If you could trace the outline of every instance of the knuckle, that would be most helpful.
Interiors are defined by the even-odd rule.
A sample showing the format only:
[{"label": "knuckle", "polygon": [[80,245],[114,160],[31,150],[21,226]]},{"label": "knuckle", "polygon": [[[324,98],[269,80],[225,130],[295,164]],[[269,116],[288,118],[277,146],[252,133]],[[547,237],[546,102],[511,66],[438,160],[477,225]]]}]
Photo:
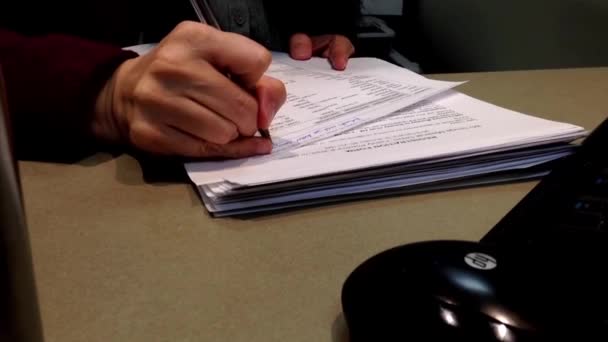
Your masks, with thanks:
[{"label": "knuckle", "polygon": [[153,149],[159,145],[159,138],[157,134],[154,134],[153,130],[148,126],[139,121],[132,124],[129,128],[128,137],[130,142],[135,146],[144,149],[149,150]]},{"label": "knuckle", "polygon": [[239,156],[238,149],[238,145],[231,145],[227,146],[223,146],[225,147],[218,151],[217,150],[218,155],[221,155],[221,157],[226,158],[236,158]]},{"label": "knuckle", "polygon": [[176,59],[175,55],[170,47],[162,47],[157,49],[154,55],[154,59],[150,63],[150,67],[152,70],[161,69],[167,65],[165,64],[169,64],[175,61]]},{"label": "knuckle", "polygon": [[216,142],[219,144],[227,144],[229,143],[237,137],[238,137],[238,134],[236,126],[232,124],[229,124],[229,128],[224,129],[218,132],[217,136],[216,137]]},{"label": "knuckle", "polygon": [[238,92],[234,99],[234,102],[237,106],[236,110],[238,120],[237,124],[240,132],[244,135],[251,135],[255,134],[257,118],[258,108],[258,104],[256,100],[250,95],[244,92]]},{"label": "knuckle", "polygon": [[157,93],[153,88],[152,84],[149,82],[138,82],[138,83],[133,90],[133,98],[136,103],[143,105],[153,105],[157,102],[158,96],[157,98]]},{"label": "knuckle", "polygon": [[149,75],[154,78],[161,81],[165,80],[173,80],[177,79],[182,80],[186,80],[189,78],[189,74],[188,70],[183,67],[180,63],[170,52],[164,53],[160,52],[157,58],[150,63],[148,70]]},{"label": "knuckle", "polygon": [[277,80],[275,83],[277,87],[277,93],[280,100],[281,105],[285,102],[287,95],[287,89],[284,83],[280,81]]},{"label": "knuckle", "polygon": [[254,56],[254,62],[255,66],[261,70],[264,70],[268,68],[272,61],[272,54],[266,49],[262,47],[258,49]]},{"label": "knuckle", "polygon": [[211,34],[212,30],[210,26],[203,24],[199,22],[188,20],[186,20],[179,23],[175,28],[172,33],[177,37],[179,37],[188,43],[193,43],[194,41],[198,41],[207,39]]},{"label": "knuckle", "polygon": [[170,92],[174,92],[175,89],[189,86],[196,82],[205,84],[205,79],[201,79],[197,77],[193,76],[193,71],[182,61],[175,59],[168,55],[169,56],[158,58],[151,62],[146,73],[157,85],[159,89],[164,89]]},{"label": "knuckle", "polygon": [[214,157],[219,156],[221,155],[219,146],[216,145],[211,143],[205,142],[200,142],[202,143],[198,144],[198,149],[197,154],[201,157]]},{"label": "knuckle", "polygon": [[195,154],[201,157],[207,157],[209,156],[208,149],[208,144],[204,142],[202,142],[196,146],[198,149]]},{"label": "knuckle", "polygon": [[184,20],[177,24],[174,30],[175,33],[179,35],[189,35],[194,33],[200,30],[203,25],[194,21],[188,20]]},{"label": "knuckle", "polygon": [[257,101],[249,94],[244,91],[240,91],[235,94],[234,98],[234,102],[237,104],[239,112],[247,116],[254,116],[257,112]]}]

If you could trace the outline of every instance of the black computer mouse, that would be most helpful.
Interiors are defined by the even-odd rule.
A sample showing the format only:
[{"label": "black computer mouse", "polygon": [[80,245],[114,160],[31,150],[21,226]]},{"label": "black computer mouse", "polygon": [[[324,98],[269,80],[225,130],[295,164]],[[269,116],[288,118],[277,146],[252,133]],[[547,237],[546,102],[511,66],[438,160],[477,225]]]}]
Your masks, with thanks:
[{"label": "black computer mouse", "polygon": [[506,250],[475,242],[461,241],[423,241],[393,248],[371,257],[356,268],[347,278],[342,289],[343,312],[352,342],[373,341],[545,341],[552,340],[607,341],[608,301],[603,293],[608,291],[608,280],[602,280],[603,270],[592,270],[597,266],[587,265],[581,267],[567,251]]}]

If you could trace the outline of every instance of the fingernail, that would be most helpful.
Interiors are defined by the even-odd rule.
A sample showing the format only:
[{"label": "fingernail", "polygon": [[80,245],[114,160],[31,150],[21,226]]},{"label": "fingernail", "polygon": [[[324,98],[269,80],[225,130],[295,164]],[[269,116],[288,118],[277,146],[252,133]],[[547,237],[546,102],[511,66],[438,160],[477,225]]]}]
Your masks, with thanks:
[{"label": "fingernail", "polygon": [[278,107],[274,101],[267,101],[266,105],[265,106],[265,112],[267,113],[269,120],[269,124],[271,123],[274,118],[278,110],[277,106]]},{"label": "fingernail", "polygon": [[274,102],[272,102],[269,107],[270,111],[269,109],[270,116],[270,120],[272,123],[272,121],[276,115],[276,114],[278,111],[278,105]]},{"label": "fingernail", "polygon": [[299,45],[295,45],[293,51],[294,58],[301,59],[307,58],[306,57],[306,55],[304,46],[301,44],[297,44]]},{"label": "fingernail", "polygon": [[344,70],[346,67],[347,62],[346,58],[336,58],[334,61],[334,68],[337,70]]}]

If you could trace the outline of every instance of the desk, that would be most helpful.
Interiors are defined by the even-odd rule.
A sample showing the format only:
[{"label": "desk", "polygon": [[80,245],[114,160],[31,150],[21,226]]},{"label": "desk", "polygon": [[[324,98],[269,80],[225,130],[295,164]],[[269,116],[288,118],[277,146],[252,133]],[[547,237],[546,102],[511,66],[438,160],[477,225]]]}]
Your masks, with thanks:
[{"label": "desk", "polygon": [[[207,215],[193,187],[187,184],[145,184],[138,162],[128,156],[96,155],[75,165],[24,162],[20,163],[36,273],[39,289],[43,324],[48,341],[131,341],[241,341],[340,342],[348,339],[341,313],[340,294],[342,284],[350,271],[370,256],[391,247],[413,241],[438,238],[478,240],[537,183],[527,182],[331,205],[252,219],[212,219]],[[570,70],[440,75],[430,76],[438,79],[471,81],[458,89],[477,98],[533,115],[572,122],[593,130],[608,113],[608,68]]]}]

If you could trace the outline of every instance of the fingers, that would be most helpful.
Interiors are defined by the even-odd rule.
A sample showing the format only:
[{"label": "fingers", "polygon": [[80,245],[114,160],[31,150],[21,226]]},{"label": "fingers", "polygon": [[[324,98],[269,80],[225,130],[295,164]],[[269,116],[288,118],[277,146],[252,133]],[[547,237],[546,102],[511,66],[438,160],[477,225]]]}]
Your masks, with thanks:
[{"label": "fingers", "polygon": [[290,53],[291,57],[297,60],[306,60],[311,58],[313,53],[313,44],[310,37],[305,34],[297,33],[292,35],[290,39]]},{"label": "fingers", "polygon": [[328,48],[333,41],[334,39],[334,35],[318,35],[320,36],[315,36],[311,37],[312,42],[313,46],[313,54],[316,55],[320,55],[326,58],[328,57],[329,50]]},{"label": "fingers", "polygon": [[239,133],[243,136],[250,136],[254,135],[258,128],[258,103],[254,95],[240,87],[234,82],[206,63],[205,61],[196,60],[179,67],[183,69],[184,75],[189,78],[177,83],[176,87],[180,88],[183,95],[198,103],[201,107],[206,108],[236,125]]},{"label": "fingers", "polygon": [[[169,74],[181,74],[182,78],[175,82],[176,88],[182,88],[184,95],[235,124],[241,136],[253,136],[258,129],[258,105],[255,96],[258,81],[267,69],[271,61],[271,55],[264,47],[241,35],[219,31],[199,23],[183,22],[171,33],[184,41],[179,47],[195,53],[189,57],[183,58],[177,63],[173,60],[170,67],[180,69],[179,71],[171,70]],[[168,54],[175,53],[173,48]],[[172,75],[163,75],[164,78]],[[176,58],[171,54],[171,59]],[[266,122],[267,118],[260,121]]]},{"label": "fingers", "polygon": [[340,35],[322,35],[310,37],[305,34],[295,34],[291,37],[290,44],[290,50],[292,58],[300,60],[310,59],[312,55],[320,55],[329,59],[330,63],[335,70],[344,70],[347,66],[349,57],[353,55],[355,51],[354,46],[347,37]]},{"label": "fingers", "polygon": [[173,127],[162,125],[154,125],[148,122],[140,121],[133,129],[131,136],[132,143],[152,153],[162,155],[179,155],[184,157],[197,158],[241,158],[271,153],[272,145],[267,139],[255,138],[245,138],[236,140],[226,144],[215,144],[198,139]]},{"label": "fingers", "polygon": [[196,102],[185,97],[173,96],[164,96],[158,98],[154,103],[147,106],[146,113],[151,113],[145,119],[150,122],[156,121],[160,124],[170,125],[179,129],[197,138],[218,144],[225,144],[235,139],[240,135],[235,124]]},{"label": "fingers", "polygon": [[333,68],[337,70],[344,70],[347,65],[349,57],[354,54],[355,50],[354,47],[348,38],[340,35],[336,35],[333,40],[328,49],[328,57]]},{"label": "fingers", "polygon": [[286,90],[284,84],[278,80],[268,76],[263,76],[258,83],[256,90],[257,97],[259,105],[258,121],[257,124],[259,128],[265,129],[269,127],[276,114],[279,109],[286,101]]},{"label": "fingers", "polygon": [[267,69],[271,62],[272,57],[269,51],[260,44],[242,35],[234,33],[219,31],[209,26],[193,22],[185,22],[177,26],[177,31],[184,34],[187,42],[191,45],[196,53],[211,64],[218,68],[219,71],[228,73],[236,79],[243,87],[253,89],[259,79]]},{"label": "fingers", "polygon": [[223,145],[219,145],[204,143],[199,149],[199,154],[198,156],[203,158],[208,157],[234,158],[232,159],[268,154],[272,151],[272,144],[269,140],[264,138],[251,137],[249,138],[238,139],[228,144]]}]

